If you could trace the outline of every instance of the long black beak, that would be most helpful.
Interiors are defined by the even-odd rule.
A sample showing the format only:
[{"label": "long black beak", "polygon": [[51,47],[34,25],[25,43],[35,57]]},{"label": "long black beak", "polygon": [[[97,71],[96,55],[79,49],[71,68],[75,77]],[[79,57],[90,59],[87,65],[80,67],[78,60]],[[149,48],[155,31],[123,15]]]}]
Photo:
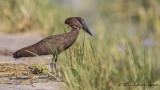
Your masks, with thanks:
[{"label": "long black beak", "polygon": [[92,36],[92,34],[88,28],[86,24],[82,24],[82,28],[89,34]]}]

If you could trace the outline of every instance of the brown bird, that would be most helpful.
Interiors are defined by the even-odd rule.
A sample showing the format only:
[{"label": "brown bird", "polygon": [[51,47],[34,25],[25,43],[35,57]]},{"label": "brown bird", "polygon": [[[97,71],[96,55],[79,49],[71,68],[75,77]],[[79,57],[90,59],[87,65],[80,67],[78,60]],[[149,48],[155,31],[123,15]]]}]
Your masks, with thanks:
[{"label": "brown bird", "polygon": [[58,55],[59,54],[63,51],[67,49],[74,43],[77,38],[79,34],[80,29],[83,29],[84,30],[92,36],[92,34],[88,28],[83,18],[79,17],[71,17],[65,20],[65,24],[69,25],[72,28],[70,32],[63,34],[56,35],[50,36],[44,39],[43,39],[35,44],[31,45],[32,46],[25,47],[13,53],[13,57],[15,58],[28,57],[32,57],[38,55],[46,55],[53,54],[53,58],[51,64],[50,64],[52,72],[53,72],[53,61],[54,63],[54,67],[56,70],[56,63]]}]

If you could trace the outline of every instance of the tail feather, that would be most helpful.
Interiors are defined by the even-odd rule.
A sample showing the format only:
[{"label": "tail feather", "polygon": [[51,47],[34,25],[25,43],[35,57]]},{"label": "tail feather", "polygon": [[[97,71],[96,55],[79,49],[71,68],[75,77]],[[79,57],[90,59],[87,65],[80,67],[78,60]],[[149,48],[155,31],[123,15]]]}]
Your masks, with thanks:
[{"label": "tail feather", "polygon": [[[17,59],[23,57],[32,57],[36,55],[32,54],[33,53],[36,53],[36,52],[33,48],[29,47],[25,47],[27,48],[23,48],[13,53],[13,57]],[[27,50],[30,51],[29,53],[28,51],[27,53],[26,49]],[[31,52],[33,52],[31,53],[30,52]]]},{"label": "tail feather", "polygon": [[45,55],[52,54],[52,50],[48,47],[46,45],[46,41],[45,43],[43,39],[42,41],[39,42],[30,46],[26,47],[23,48],[13,53],[13,57],[19,59],[17,58],[26,57],[33,57],[37,55]]},{"label": "tail feather", "polygon": [[21,50],[19,50],[13,53],[13,57],[17,59],[21,57],[18,55],[18,52]]}]

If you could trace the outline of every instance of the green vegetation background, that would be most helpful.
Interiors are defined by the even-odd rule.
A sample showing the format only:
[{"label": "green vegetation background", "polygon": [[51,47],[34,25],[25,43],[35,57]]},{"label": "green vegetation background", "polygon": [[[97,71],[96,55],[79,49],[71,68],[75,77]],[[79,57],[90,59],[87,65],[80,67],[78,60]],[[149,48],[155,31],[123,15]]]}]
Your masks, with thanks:
[{"label": "green vegetation background", "polygon": [[[160,85],[160,41],[159,42],[160,34],[160,1],[158,0],[94,0],[90,2],[87,0],[81,0],[81,9],[75,9],[76,5],[73,5],[72,1],[64,2],[63,3],[57,0],[4,0],[0,0],[0,33],[10,34],[21,33],[27,33],[38,34],[44,37],[51,35],[68,32],[71,29],[66,25],[64,25],[64,20],[69,17],[74,16],[79,16],[84,17],[91,31],[95,35],[92,37],[90,36],[81,29],[78,39],[74,45],[69,49],[65,52],[60,55],[58,59],[58,63],[62,68],[67,82],[69,86],[67,88],[74,90],[80,89],[83,90],[91,90],[122,89],[120,90],[127,89],[139,89],[137,90],[146,89],[150,89],[159,90]],[[132,85],[133,82],[140,83],[145,83],[148,85],[146,86],[141,85],[136,87],[125,84],[125,82],[131,82]],[[147,82],[151,82],[153,84],[158,84],[159,86],[149,87]]]}]

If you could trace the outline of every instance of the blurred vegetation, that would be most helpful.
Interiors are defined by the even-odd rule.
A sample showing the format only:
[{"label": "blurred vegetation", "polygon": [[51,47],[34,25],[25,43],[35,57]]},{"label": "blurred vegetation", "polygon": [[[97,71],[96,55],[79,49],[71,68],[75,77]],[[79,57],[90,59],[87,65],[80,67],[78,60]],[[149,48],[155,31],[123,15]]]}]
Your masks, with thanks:
[{"label": "blurred vegetation", "polygon": [[[0,33],[37,33],[46,36],[59,33],[63,33],[70,30],[67,26],[64,25],[64,20],[69,17],[74,16],[80,16],[85,18],[86,22],[91,21],[89,27],[94,34],[93,38],[81,31],[78,39],[74,45],[69,49],[65,52],[60,55],[59,54],[58,63],[62,68],[66,79],[69,85],[68,88],[74,90],[80,89],[81,90],[91,90],[122,89],[120,90],[127,89],[139,89],[137,90],[146,89],[151,89],[158,90],[160,86],[155,86],[151,88],[147,86],[137,86],[136,88],[133,86],[124,86],[124,82],[129,82],[146,83],[150,81],[153,84],[160,84],[160,59],[159,55],[160,51],[160,44],[159,40],[160,36],[160,1],[158,0],[96,0],[93,1],[96,9],[89,11],[78,11],[74,10],[72,6],[61,3],[55,0],[52,1],[48,0],[6,0],[4,1],[0,1]],[[91,2],[87,2],[86,4],[90,7]],[[87,1],[82,0],[83,3]]]},{"label": "blurred vegetation", "polygon": [[[63,29],[63,22],[69,15],[70,11],[67,11],[67,12],[62,9],[62,7],[56,3],[51,3],[51,1],[49,0],[44,1],[38,0],[7,0],[3,1],[0,1],[0,28],[1,26],[0,32],[7,33],[13,33],[29,32],[33,32],[37,33],[37,32],[44,35],[48,35],[49,33],[61,31],[61,30],[58,29]],[[64,15],[64,11],[65,13]]]}]

